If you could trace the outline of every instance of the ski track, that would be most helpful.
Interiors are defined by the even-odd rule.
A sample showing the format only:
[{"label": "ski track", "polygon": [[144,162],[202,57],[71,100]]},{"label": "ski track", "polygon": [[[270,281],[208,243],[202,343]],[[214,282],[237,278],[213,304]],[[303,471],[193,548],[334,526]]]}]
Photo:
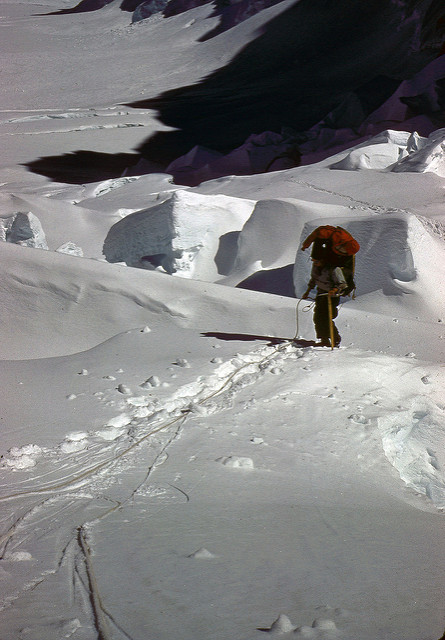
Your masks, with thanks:
[{"label": "ski track", "polygon": [[428,218],[408,209],[397,207],[387,207],[360,200],[350,195],[321,187],[307,181],[289,178],[288,182],[294,183],[314,191],[338,197],[348,202],[353,203],[348,207],[355,210],[372,211],[377,215],[386,214],[396,214],[400,213],[408,215],[414,215],[432,235],[436,236],[443,240],[445,237],[445,224],[441,221]]},{"label": "ski track", "polygon": [[[82,109],[62,112],[56,109],[39,110],[35,112],[25,111],[25,115],[0,120],[0,136],[30,136],[54,134],[60,134],[79,133],[91,131],[124,129],[133,128],[142,128],[147,126],[146,122],[139,120],[143,116],[151,116],[149,111],[139,111],[135,113],[129,110],[123,110],[116,107],[95,107],[88,109]],[[118,119],[118,122],[111,123],[83,124],[77,126],[67,127],[66,123],[81,120],[96,120],[102,118],[109,118]],[[132,118],[133,116],[136,122],[119,121],[123,118]],[[23,126],[20,131],[15,130],[18,125]],[[9,114],[15,111],[2,111]],[[37,125],[40,125],[36,131]]]},{"label": "ski track", "polygon": [[93,125],[84,125],[76,128],[64,129],[57,129],[59,130],[52,129],[29,132],[9,132],[3,135],[17,136],[18,135],[22,136],[31,135],[58,134],[64,134],[76,132],[81,132],[97,130],[106,130],[130,128],[145,127],[146,125],[142,123],[117,123],[119,124]]},{"label": "ski track", "polygon": [[[334,387],[326,386],[326,377],[308,384],[308,376],[321,370],[328,357],[336,362],[345,357],[360,371],[360,352],[344,349],[331,352],[325,349],[300,348],[288,342],[277,346],[262,346],[224,362],[215,357],[215,371],[207,377],[199,376],[170,394],[152,377],[140,385],[141,391],[148,389],[150,394],[132,395],[129,389],[121,389],[127,407],[99,429],[71,432],[56,448],[46,449],[33,445],[11,450],[1,465],[10,473],[4,488],[13,486],[10,474],[28,471],[29,477],[24,481],[19,480],[0,501],[11,508],[8,527],[1,537],[1,559],[11,562],[34,560],[25,547],[33,540],[42,540],[59,529],[56,539],[64,545],[53,568],[45,567],[0,600],[0,610],[7,608],[24,594],[62,571],[69,571],[73,599],[89,603],[89,623],[101,640],[111,640],[113,628],[129,640],[133,639],[118,623],[102,603],[95,575],[93,558],[94,526],[115,511],[123,509],[137,495],[160,500],[189,500],[187,493],[173,484],[159,486],[150,483],[153,473],[167,459],[169,446],[179,437],[189,417],[205,418],[230,408],[244,388],[257,384],[267,375],[276,376],[287,384],[273,396],[262,400],[287,399],[294,395],[323,398],[351,406],[349,422],[364,431],[375,430],[381,436],[383,451],[408,485],[445,507],[445,490],[434,451],[427,450],[427,473],[420,473],[413,483],[409,467],[419,452],[415,447],[405,457],[398,455],[410,445],[404,436],[409,435],[416,423],[445,430],[444,407],[421,394],[412,395],[413,386],[431,384],[428,372],[413,357],[399,358],[366,354],[367,363],[374,367],[368,392],[357,397],[350,366]],[[335,637],[337,632],[333,619],[317,619],[311,628],[296,627],[284,616],[280,616],[267,631],[283,633],[291,630],[298,635],[319,638]],[[399,398],[393,398],[385,383],[393,374],[406,376],[408,402],[401,408]],[[218,458],[220,463],[233,468],[253,469],[252,459],[240,456]],[[125,484],[124,474],[146,464],[142,477]],[[95,515],[85,520],[84,509],[94,501]],[[101,398],[104,403],[113,402],[111,390]],[[21,513],[14,508],[19,498],[22,502]],[[188,366],[187,360],[178,361],[178,366]],[[305,385],[298,385],[298,379],[305,376]],[[72,471],[68,476],[59,475],[65,469]],[[262,438],[257,438],[256,445],[264,442]],[[68,619],[65,624],[77,625]],[[50,465],[54,471],[43,470]]]},{"label": "ski track", "polygon": [[407,209],[392,207],[385,207],[381,205],[377,205],[364,201],[359,200],[350,195],[327,189],[306,181],[290,178],[287,182],[295,183],[314,191],[339,197],[354,204],[349,207],[355,209],[369,210],[373,211],[377,214],[392,214],[396,213],[413,214],[413,212]]},{"label": "ski track", "polygon": [[150,115],[150,111],[140,111],[134,112],[127,110],[122,110],[115,107],[103,108],[95,107],[85,110],[75,110],[62,112],[57,109],[41,109],[34,112],[30,110],[6,110],[0,111],[0,113],[23,113],[27,114],[20,117],[15,117],[0,121],[0,125],[31,123],[46,121],[92,118],[101,117],[127,117],[133,115]]}]

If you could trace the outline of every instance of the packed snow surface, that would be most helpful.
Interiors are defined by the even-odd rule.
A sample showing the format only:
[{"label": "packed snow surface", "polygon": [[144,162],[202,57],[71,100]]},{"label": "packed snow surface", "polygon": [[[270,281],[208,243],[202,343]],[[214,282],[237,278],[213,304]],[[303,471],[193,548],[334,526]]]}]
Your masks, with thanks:
[{"label": "packed snow surface", "polygon": [[[400,115],[400,97],[440,99],[441,58],[402,84],[392,98],[368,116],[367,129],[351,129],[342,142],[326,120],[307,132],[302,166],[285,168],[282,156],[270,172],[252,173],[283,139],[261,134],[227,155],[197,146],[172,161],[172,173],[144,164],[133,151],[148,136],[167,131],[150,110],[117,105],[194,83],[223,65],[253,39],[258,29],[292,5],[286,0],[243,20],[224,32],[210,6],[195,7],[163,19],[157,14],[134,23],[115,0],[86,13],[70,13],[73,3],[49,0],[37,5],[17,0],[0,4],[6,86],[1,98],[0,229],[1,388],[2,392],[0,471],[0,623],[2,640],[260,640],[266,637],[326,640],[439,640],[444,633],[445,385],[445,281],[444,130],[397,130],[388,124]],[[311,300],[302,300],[311,268],[310,253],[299,250],[305,238],[320,224],[343,225],[362,245],[356,257],[356,297],[343,299],[336,323],[343,338],[340,349],[315,347]],[[349,95],[336,117],[357,113],[357,97]],[[139,2],[141,17],[153,8]],[[29,170],[36,161],[48,172]],[[351,55],[364,55],[351,41]],[[173,173],[193,178],[175,182]]]}]

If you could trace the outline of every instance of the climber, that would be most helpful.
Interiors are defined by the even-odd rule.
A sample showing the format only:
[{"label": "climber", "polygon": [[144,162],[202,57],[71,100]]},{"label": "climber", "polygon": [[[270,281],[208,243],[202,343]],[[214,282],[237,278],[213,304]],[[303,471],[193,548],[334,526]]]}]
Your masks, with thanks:
[{"label": "climber", "polygon": [[[341,268],[328,264],[322,260],[312,258],[313,263],[310,280],[307,289],[301,299],[307,299],[311,290],[317,288],[315,300],[314,314],[313,318],[317,337],[319,341],[316,346],[340,347],[341,338],[333,320],[338,314],[338,306],[340,302],[340,295],[344,294],[348,287]],[[331,344],[331,335],[333,339],[333,344]]]}]

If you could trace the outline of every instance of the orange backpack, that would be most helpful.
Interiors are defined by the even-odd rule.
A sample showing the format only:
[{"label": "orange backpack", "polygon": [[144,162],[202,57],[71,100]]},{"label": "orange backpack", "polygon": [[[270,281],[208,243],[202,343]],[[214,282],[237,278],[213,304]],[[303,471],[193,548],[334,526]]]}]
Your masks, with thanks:
[{"label": "orange backpack", "polygon": [[355,264],[355,254],[359,251],[360,246],[350,233],[341,227],[334,227],[330,225],[325,225],[317,228],[307,237],[302,246],[302,250],[306,249],[312,244],[311,258],[322,260],[329,265],[341,268],[348,286],[342,295],[349,295],[353,292],[353,298],[356,287],[354,280]]},{"label": "orange backpack", "polygon": [[330,225],[326,225],[316,228],[303,243],[302,250],[307,249],[313,242],[312,257],[322,257],[313,254],[319,254],[322,248],[328,253],[333,253],[337,258],[333,261],[337,263],[341,262],[341,256],[346,258],[356,254],[360,248],[359,244],[348,231],[339,226],[335,227]]}]

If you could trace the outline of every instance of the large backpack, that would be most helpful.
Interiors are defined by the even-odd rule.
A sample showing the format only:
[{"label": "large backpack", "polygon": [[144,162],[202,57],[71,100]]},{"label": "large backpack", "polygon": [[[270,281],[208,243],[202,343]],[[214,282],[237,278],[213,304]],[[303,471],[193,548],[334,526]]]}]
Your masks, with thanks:
[{"label": "large backpack", "polygon": [[311,258],[321,260],[327,264],[337,267],[341,267],[348,286],[343,295],[349,295],[355,288],[354,278],[355,264],[355,254],[360,250],[360,245],[349,232],[338,226],[324,225],[318,227],[307,237],[302,246],[302,250],[306,249],[312,244]]}]

